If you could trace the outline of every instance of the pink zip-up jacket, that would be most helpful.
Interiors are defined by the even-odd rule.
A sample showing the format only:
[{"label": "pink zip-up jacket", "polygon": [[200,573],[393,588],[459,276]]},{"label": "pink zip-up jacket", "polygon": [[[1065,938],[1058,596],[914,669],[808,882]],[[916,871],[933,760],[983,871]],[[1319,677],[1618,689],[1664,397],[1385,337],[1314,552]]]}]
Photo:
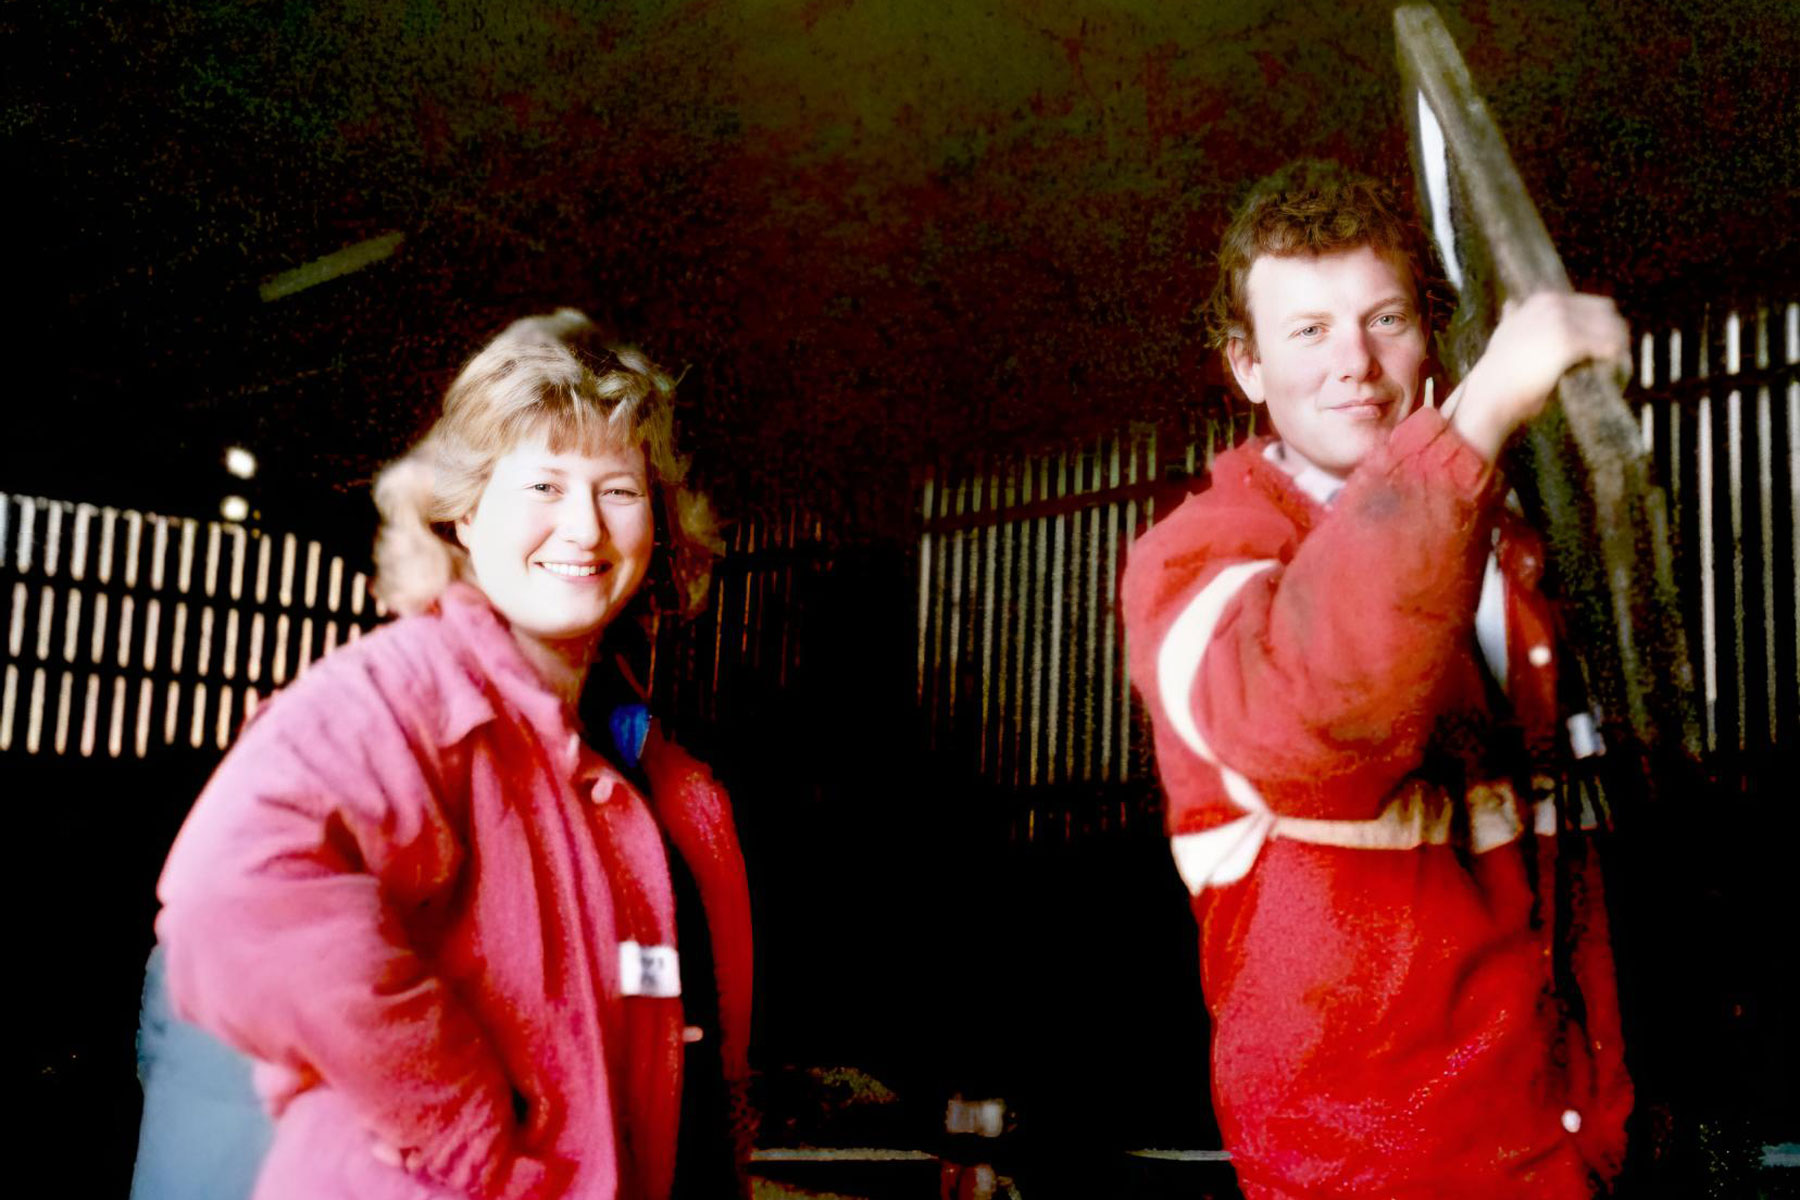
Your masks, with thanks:
[{"label": "pink zip-up jacket", "polygon": [[580,739],[565,708],[522,657],[507,627],[477,589],[455,585],[433,613],[401,620],[334,652],[258,711],[195,805],[164,867],[157,926],[176,1010],[258,1059],[257,1085],[277,1118],[275,1138],[257,1185],[256,1200],[666,1197],[671,1186],[681,1089],[683,1012],[674,977],[674,908],[660,825],[692,867],[708,915],[720,991],[721,1053],[734,1086],[746,1079],[751,953],[744,868],[727,799],[701,765],[653,733],[643,756],[656,808]]}]

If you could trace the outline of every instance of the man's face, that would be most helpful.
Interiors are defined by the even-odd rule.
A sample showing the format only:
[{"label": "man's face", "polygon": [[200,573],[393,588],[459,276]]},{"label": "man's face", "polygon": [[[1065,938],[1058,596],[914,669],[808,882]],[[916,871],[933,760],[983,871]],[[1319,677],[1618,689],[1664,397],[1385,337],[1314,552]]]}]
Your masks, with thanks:
[{"label": "man's face", "polygon": [[1417,405],[1427,344],[1409,276],[1389,258],[1367,246],[1316,256],[1263,256],[1253,262],[1245,284],[1255,343],[1235,338],[1226,349],[1234,374],[1251,402],[1268,404],[1271,421],[1289,450],[1313,465],[1340,478],[1348,475]]}]

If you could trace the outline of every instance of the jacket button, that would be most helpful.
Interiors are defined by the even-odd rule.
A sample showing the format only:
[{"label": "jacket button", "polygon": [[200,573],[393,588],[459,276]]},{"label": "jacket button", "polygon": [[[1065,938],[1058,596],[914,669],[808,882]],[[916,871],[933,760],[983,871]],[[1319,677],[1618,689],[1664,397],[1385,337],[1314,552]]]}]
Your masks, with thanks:
[{"label": "jacket button", "polygon": [[1561,1117],[1561,1124],[1566,1131],[1571,1134],[1578,1133],[1583,1122],[1579,1112],[1571,1108],[1564,1111]]},{"label": "jacket button", "polygon": [[1535,667],[1543,667],[1548,665],[1553,657],[1551,648],[1545,644],[1539,644],[1531,647],[1528,653],[1528,661]]}]

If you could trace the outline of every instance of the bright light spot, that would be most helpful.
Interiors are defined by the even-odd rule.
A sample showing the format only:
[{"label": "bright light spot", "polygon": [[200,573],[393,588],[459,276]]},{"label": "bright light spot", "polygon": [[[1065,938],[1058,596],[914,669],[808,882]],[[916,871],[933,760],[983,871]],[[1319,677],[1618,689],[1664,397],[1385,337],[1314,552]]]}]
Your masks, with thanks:
[{"label": "bright light spot", "polygon": [[257,468],[257,461],[253,453],[241,447],[233,446],[225,450],[225,466],[228,473],[237,478],[248,479],[255,475]]},{"label": "bright light spot", "polygon": [[241,522],[249,516],[249,505],[247,500],[242,496],[231,495],[224,498],[221,503],[220,509],[222,517],[228,521]]}]

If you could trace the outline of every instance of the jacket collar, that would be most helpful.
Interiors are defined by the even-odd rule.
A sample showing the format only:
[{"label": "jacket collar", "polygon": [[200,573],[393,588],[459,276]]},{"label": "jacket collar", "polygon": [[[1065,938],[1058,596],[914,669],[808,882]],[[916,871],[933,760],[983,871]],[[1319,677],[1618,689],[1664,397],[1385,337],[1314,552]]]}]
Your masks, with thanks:
[{"label": "jacket collar", "polygon": [[439,600],[438,615],[474,672],[526,719],[546,751],[550,753],[566,778],[573,780],[607,778],[595,791],[609,790],[616,771],[583,743],[579,718],[554,692],[524,656],[505,619],[477,587],[462,581],[452,583]]}]

